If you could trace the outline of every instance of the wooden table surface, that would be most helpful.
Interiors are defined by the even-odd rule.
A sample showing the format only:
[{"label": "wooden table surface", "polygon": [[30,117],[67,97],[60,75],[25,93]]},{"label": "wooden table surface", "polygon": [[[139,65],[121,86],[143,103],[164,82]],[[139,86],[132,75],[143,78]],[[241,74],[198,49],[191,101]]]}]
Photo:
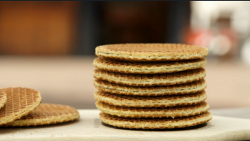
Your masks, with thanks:
[{"label": "wooden table surface", "polygon": [[[77,108],[86,109],[95,109],[93,93],[95,89],[93,85],[93,74],[94,66],[91,65],[95,56],[83,57],[19,57],[1,56],[0,61],[1,66],[0,75],[1,80],[0,87],[17,87],[15,86],[30,87],[38,90],[42,93],[43,102],[50,103],[68,104]],[[250,66],[244,64],[239,61],[228,61],[208,60],[208,63],[206,67],[206,72],[207,90],[208,97],[207,101],[210,105],[211,109],[222,108],[231,108],[250,107]]]}]

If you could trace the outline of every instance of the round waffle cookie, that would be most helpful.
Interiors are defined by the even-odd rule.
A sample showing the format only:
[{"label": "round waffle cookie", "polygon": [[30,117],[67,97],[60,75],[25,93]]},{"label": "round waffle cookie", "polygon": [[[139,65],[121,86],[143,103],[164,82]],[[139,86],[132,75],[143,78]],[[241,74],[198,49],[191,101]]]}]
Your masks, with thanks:
[{"label": "round waffle cookie", "polygon": [[138,61],[166,61],[179,60],[183,60],[198,59],[206,57],[208,54],[208,49],[206,48],[193,45],[177,44],[114,44],[112,45],[104,45],[96,47],[96,55],[108,58],[127,60]]},{"label": "round waffle cookie", "polygon": [[100,91],[96,91],[94,94],[95,99],[98,101],[99,101],[112,105],[126,107],[168,107],[186,105],[191,105],[195,104],[200,103],[206,100],[207,96],[205,92],[205,91],[198,92],[193,94],[183,95],[176,95],[168,96],[170,95],[164,96],[144,96],[146,97],[138,96],[118,95]]},{"label": "round waffle cookie", "polygon": [[201,59],[191,60],[181,61],[157,62],[133,62],[123,61],[113,60],[99,57],[94,59],[93,65],[99,69],[114,72],[126,73],[143,74],[150,74],[165,73],[169,73],[187,70],[197,69],[206,66],[207,61],[205,60],[207,59]]},{"label": "round waffle cookie", "polygon": [[198,125],[201,124],[206,123],[212,119],[212,117],[210,113],[208,112],[206,112],[202,114],[188,117],[172,118],[125,118],[109,115],[110,114],[100,113],[100,118],[103,123],[113,126],[121,128],[138,129],[164,129],[181,128]]},{"label": "round waffle cookie", "polygon": [[201,69],[190,70],[172,73],[156,74],[129,74],[112,72],[96,69],[94,72],[94,77],[97,79],[104,80],[115,83],[120,84],[134,86],[142,86],[171,85],[186,83],[199,80],[204,78],[206,76],[205,69],[203,68],[199,68]]},{"label": "round waffle cookie", "polygon": [[204,113],[209,110],[209,105],[205,102],[199,103],[194,105],[184,106],[179,106],[164,108],[166,107],[154,107],[148,108],[150,107],[145,108],[131,107],[127,107],[115,106],[103,103],[104,102],[97,101],[96,103],[96,107],[101,111],[107,114],[108,114],[120,117],[142,118],[153,118],[172,117],[172,118],[179,117],[190,116],[197,115],[203,113]]},{"label": "round waffle cookie", "polygon": [[0,109],[4,106],[7,100],[6,92],[5,94],[1,89],[0,91]]},{"label": "round waffle cookie", "polygon": [[79,119],[80,116],[78,111],[74,108],[69,106],[64,105],[52,104],[40,104],[35,110],[31,112],[27,115],[18,120],[16,120],[5,125],[6,126],[31,126],[44,125],[53,124],[71,121]]},{"label": "round waffle cookie", "polygon": [[0,89],[5,92],[7,97],[7,100],[4,107],[0,109],[0,125],[2,125],[13,121],[22,117],[26,115],[37,107],[40,103],[42,99],[39,92],[33,89],[27,88],[15,87],[17,88],[8,88]]},{"label": "round waffle cookie", "polygon": [[145,96],[154,96],[167,95],[186,94],[193,93],[204,90],[206,88],[206,84],[204,79],[200,80],[189,83],[177,85],[165,86],[145,87],[137,87],[121,85],[100,80],[94,80],[94,84],[97,89],[102,91],[107,92],[118,94],[130,95]]}]

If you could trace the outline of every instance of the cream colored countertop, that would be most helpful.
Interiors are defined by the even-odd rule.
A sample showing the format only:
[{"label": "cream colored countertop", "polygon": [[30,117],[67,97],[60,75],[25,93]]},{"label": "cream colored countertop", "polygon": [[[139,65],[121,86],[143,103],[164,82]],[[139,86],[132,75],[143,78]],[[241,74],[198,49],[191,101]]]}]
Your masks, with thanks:
[{"label": "cream colored countertop", "polygon": [[[29,87],[39,90],[41,93],[43,98],[43,102],[50,103],[67,104],[76,107],[76,108],[87,109],[95,108],[93,93],[95,89],[93,85],[93,72],[94,68],[92,64],[94,57],[25,57],[16,57],[2,56],[0,59],[1,70],[0,68],[0,76],[1,80],[0,87],[18,86]],[[208,97],[207,101],[210,105],[212,109],[217,108],[247,107],[250,107],[250,67],[238,61],[222,62],[215,60],[208,60],[208,63],[206,67],[206,72],[207,90]]]},{"label": "cream colored countertop", "polygon": [[46,126],[29,127],[17,128],[0,128],[0,141],[17,141],[21,140],[30,141],[70,141],[68,140],[77,141],[83,140],[86,141],[131,141],[137,140],[148,141],[155,141],[168,140],[172,141],[187,140],[193,141],[206,140],[250,140],[250,120],[248,119],[230,118],[217,116],[213,116],[213,119],[205,126],[201,126],[190,128],[185,130],[181,129],[169,130],[160,130],[156,131],[148,130],[149,131],[141,130],[133,130],[119,129],[103,125],[99,118],[99,111],[95,110],[79,110],[81,117],[78,121],[61,124]]}]

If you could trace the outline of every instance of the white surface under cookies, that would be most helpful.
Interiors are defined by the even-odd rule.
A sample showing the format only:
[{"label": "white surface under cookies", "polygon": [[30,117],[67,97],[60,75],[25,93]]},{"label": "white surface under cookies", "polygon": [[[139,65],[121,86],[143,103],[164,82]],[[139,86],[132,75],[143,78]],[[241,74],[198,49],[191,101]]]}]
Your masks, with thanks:
[{"label": "white surface under cookies", "polygon": [[99,111],[95,110],[79,110],[81,116],[80,120],[63,124],[52,125],[48,126],[44,126],[12,128],[8,128],[0,127],[0,141],[17,141],[21,140],[32,141],[51,141],[49,140],[58,141],[56,140],[65,141],[72,140],[76,141],[81,140],[87,141],[89,140],[93,141],[98,140],[98,141],[107,140],[111,141],[136,140],[150,141],[161,140],[168,140],[172,141],[177,140],[190,140],[194,141],[203,140],[250,140],[250,119],[230,118],[217,116],[213,116],[213,119],[205,126],[203,126],[186,130],[160,130],[156,131],[152,130],[144,131],[146,130],[135,130],[119,129],[103,125],[99,118]]}]

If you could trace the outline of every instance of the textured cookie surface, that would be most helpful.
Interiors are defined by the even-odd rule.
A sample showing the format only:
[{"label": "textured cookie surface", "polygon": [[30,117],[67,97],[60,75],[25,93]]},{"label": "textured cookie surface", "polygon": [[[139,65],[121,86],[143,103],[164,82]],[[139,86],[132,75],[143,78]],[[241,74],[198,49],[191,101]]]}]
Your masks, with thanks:
[{"label": "textured cookie surface", "polygon": [[1,90],[0,91],[0,109],[4,106],[7,100],[7,98],[6,93]]},{"label": "textured cookie surface", "polygon": [[105,92],[100,91],[96,91],[94,94],[95,99],[98,101],[100,101],[108,104],[111,105],[126,107],[168,107],[186,105],[191,105],[195,104],[200,103],[206,100],[207,96],[205,92],[205,91],[198,92],[194,94],[182,95],[178,95],[168,96],[170,95],[164,96],[135,96],[121,95],[113,94]]},{"label": "textured cookie surface", "polygon": [[203,113],[204,113],[209,110],[209,105],[205,102],[200,103],[193,105],[185,106],[165,107],[140,108],[134,107],[127,107],[115,106],[103,103],[104,102],[97,101],[96,103],[96,107],[101,111],[104,113],[120,117],[142,118],[153,118],[172,117],[172,118],[179,117],[190,116],[197,115]]},{"label": "textured cookie surface", "polygon": [[128,86],[112,83],[106,81],[98,80],[94,80],[94,84],[97,89],[106,92],[108,92],[116,94],[133,95],[144,96],[154,96],[167,95],[186,94],[193,93],[204,90],[206,87],[206,83],[204,79],[200,80],[189,83],[177,85],[164,86],[144,87],[138,87]]},{"label": "textured cookie surface", "polygon": [[35,110],[31,112],[27,115],[18,120],[16,120],[5,125],[6,126],[29,126],[44,125],[53,124],[71,121],[78,119],[79,119],[80,116],[78,111],[74,108],[69,106],[64,105],[52,104],[40,104]]},{"label": "textured cookie surface", "polygon": [[129,74],[112,72],[96,69],[94,72],[94,77],[97,79],[105,80],[111,82],[119,84],[134,86],[147,86],[166,85],[170,85],[186,83],[199,80],[204,78],[206,76],[205,69],[201,68],[200,69],[190,70],[172,73],[156,74]]},{"label": "textured cookie surface", "polygon": [[0,109],[0,125],[2,125],[13,121],[22,117],[26,115],[37,107],[40,103],[42,99],[40,93],[34,89],[17,87],[15,88],[8,88],[0,89],[6,93],[7,99],[6,103],[4,107]]},{"label": "textured cookie surface", "polygon": [[166,129],[177,128],[181,128],[198,125],[210,121],[212,118],[211,114],[208,112],[199,115],[187,117],[174,118],[124,118],[110,115],[102,112],[101,114],[100,112],[100,118],[102,122],[109,125],[122,128],[137,129]]},{"label": "textured cookie surface", "polygon": [[198,59],[206,57],[208,54],[208,49],[206,48],[193,45],[177,44],[114,44],[112,45],[104,45],[96,47],[95,52],[96,50],[96,55],[99,56],[110,58],[126,60],[141,61],[160,61],[179,60]]},{"label": "textured cookie surface", "polygon": [[136,62],[122,61],[114,60],[103,58],[98,57],[97,59],[96,57],[93,63],[94,66],[100,69],[112,72],[128,73],[141,74],[148,74],[165,73],[169,73],[187,70],[197,69],[206,66],[207,61],[205,59],[191,60],[183,61],[157,62]]}]

